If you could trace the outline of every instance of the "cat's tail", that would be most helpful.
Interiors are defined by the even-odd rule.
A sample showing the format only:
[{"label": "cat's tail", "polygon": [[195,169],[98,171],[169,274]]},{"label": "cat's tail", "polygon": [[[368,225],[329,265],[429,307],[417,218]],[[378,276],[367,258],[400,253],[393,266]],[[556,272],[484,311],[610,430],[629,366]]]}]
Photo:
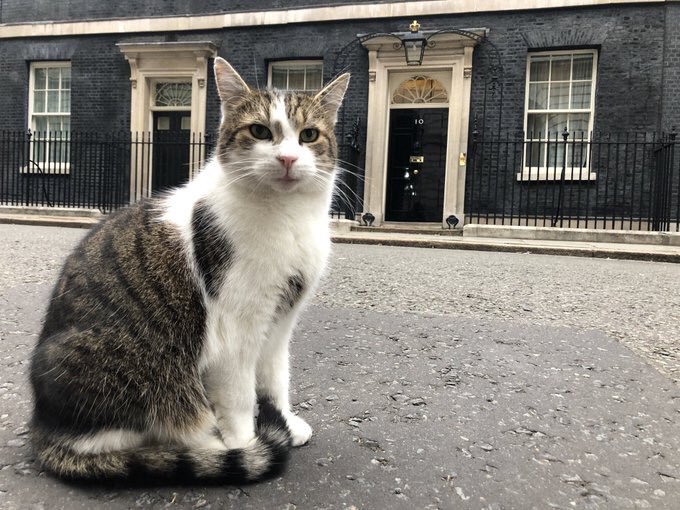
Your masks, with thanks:
[{"label": "cat's tail", "polygon": [[66,480],[75,481],[125,481],[144,484],[160,482],[242,484],[257,482],[279,475],[285,469],[291,447],[291,437],[282,415],[272,404],[260,405],[257,427],[257,437],[253,443],[241,449],[225,450],[176,448],[161,445],[101,453],[78,453],[68,446],[68,442],[52,441],[38,430],[33,432],[33,440],[37,455],[44,468]]}]

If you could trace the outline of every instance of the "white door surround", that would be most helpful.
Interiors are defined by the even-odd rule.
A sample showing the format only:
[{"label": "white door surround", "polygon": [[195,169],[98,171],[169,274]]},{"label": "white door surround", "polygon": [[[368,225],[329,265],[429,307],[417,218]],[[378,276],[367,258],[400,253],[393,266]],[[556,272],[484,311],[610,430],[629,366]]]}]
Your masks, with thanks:
[{"label": "white door surround", "polygon": [[[472,62],[473,50],[478,41],[458,34],[442,34],[435,37],[436,46],[427,49],[421,66],[407,66],[404,57],[404,49],[394,48],[394,37],[378,37],[362,42],[369,52],[369,78],[364,200],[364,212],[371,212],[375,217],[374,226],[380,226],[384,221],[389,133],[389,113],[391,108],[406,107],[448,107],[449,111],[443,218],[442,223],[445,227],[445,218],[453,214],[463,221],[465,186],[467,139],[469,120]],[[392,105],[391,97],[395,89],[408,77],[418,75],[430,76],[440,81],[448,91],[448,103]],[[487,29],[471,29],[467,31],[484,36]]]},{"label": "white door surround", "polygon": [[[180,82],[191,83],[191,108],[169,108],[173,110],[182,109],[191,110],[190,140],[202,140],[206,129],[206,111],[208,60],[215,57],[217,53],[217,45],[208,41],[190,42],[121,43],[117,45],[129,63],[131,72],[131,104],[130,131],[144,137],[153,132],[153,112],[162,108],[157,107],[155,102],[156,84],[160,82]],[[135,174],[136,182],[131,182],[131,196],[138,199],[151,193],[151,165],[145,163],[143,150],[141,154],[133,154],[132,168],[143,169]],[[198,169],[205,154],[195,154],[190,151],[190,179]]]},{"label": "white door surround", "polygon": [[125,43],[116,44],[131,66],[131,112],[130,131],[135,132],[150,132],[154,89],[155,83],[160,82],[184,81],[192,83],[191,115],[191,134],[205,134],[207,85],[207,61],[217,55],[217,45],[208,41],[191,42]]}]

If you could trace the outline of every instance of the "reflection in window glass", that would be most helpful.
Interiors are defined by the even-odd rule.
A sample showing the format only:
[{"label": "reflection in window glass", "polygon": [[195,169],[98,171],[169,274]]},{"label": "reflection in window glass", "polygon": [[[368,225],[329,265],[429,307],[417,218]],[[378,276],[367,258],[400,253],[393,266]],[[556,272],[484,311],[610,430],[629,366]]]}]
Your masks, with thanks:
[{"label": "reflection in window glass", "polygon": [[269,85],[275,88],[286,90],[315,91],[322,89],[322,61],[279,61],[270,63],[269,81]]}]

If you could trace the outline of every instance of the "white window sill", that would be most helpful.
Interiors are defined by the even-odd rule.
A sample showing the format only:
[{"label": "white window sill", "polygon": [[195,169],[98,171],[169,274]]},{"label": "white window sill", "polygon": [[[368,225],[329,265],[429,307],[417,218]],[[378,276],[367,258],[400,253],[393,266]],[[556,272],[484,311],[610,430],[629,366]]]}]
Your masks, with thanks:
[{"label": "white window sill", "polygon": [[41,165],[38,166],[34,165],[20,167],[19,171],[22,174],[32,174],[55,175],[70,175],[70,164],[49,164],[45,166]]},{"label": "white window sill", "polygon": [[[560,181],[562,177],[562,169],[548,168],[524,168],[521,172],[516,174],[516,180],[520,182],[551,181]],[[597,178],[597,174],[585,168],[566,168],[564,174],[564,181],[595,181]]]}]

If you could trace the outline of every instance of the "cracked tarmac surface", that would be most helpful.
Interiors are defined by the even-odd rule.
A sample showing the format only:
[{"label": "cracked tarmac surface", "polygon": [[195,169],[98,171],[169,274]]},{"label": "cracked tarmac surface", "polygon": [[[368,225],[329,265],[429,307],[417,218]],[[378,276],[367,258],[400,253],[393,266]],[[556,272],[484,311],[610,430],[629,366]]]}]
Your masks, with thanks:
[{"label": "cracked tarmac surface", "polygon": [[466,508],[676,508],[680,492],[680,387],[671,380],[679,375],[677,357],[660,364],[652,353],[656,347],[678,349],[678,269],[675,265],[515,254],[502,254],[340,245],[322,288],[301,321],[294,339],[292,397],[296,410],[316,429],[310,445],[294,450],[288,470],[281,478],[258,485],[242,487],[103,488],[66,485],[38,471],[28,445],[30,393],[26,378],[30,352],[38,332],[46,300],[65,254],[85,232],[78,230],[0,225],[4,246],[0,251],[0,364],[0,508],[46,508]]}]

